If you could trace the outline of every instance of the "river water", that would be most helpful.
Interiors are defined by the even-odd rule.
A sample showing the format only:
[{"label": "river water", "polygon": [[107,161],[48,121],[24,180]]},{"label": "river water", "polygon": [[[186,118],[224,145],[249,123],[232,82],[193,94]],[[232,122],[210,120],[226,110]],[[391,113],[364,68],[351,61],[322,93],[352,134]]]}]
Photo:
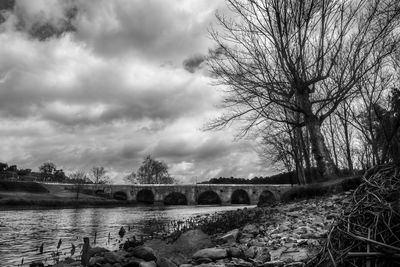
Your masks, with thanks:
[{"label": "river water", "polygon": [[[197,216],[252,206],[172,206],[166,207],[158,206],[143,206],[137,207],[97,208],[29,210],[14,210],[0,211],[0,266],[14,266],[21,265],[22,258],[24,262],[23,266],[27,266],[34,260],[42,260],[48,264],[53,263],[55,258],[52,254],[58,251],[61,259],[71,255],[72,243],[76,248],[75,257],[79,255],[82,243],[82,238],[86,236],[90,238],[92,246],[101,246],[111,249],[117,249],[120,243],[125,241],[126,237],[148,235],[154,231],[154,223],[167,223],[173,220],[184,220],[193,216]],[[127,231],[125,238],[121,239],[118,234],[122,225]],[[44,253],[39,255],[39,247],[43,244]],[[96,234],[96,244],[92,243]],[[61,238],[61,244],[58,250],[57,247]]]}]

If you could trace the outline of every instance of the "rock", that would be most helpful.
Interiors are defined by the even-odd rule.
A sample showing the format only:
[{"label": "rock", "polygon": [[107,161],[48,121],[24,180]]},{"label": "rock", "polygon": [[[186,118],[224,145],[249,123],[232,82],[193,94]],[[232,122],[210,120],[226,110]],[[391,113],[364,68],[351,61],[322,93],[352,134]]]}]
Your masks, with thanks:
[{"label": "rock", "polygon": [[88,253],[89,257],[98,256],[103,256],[105,252],[109,252],[110,251],[106,249],[101,247],[93,247],[92,249],[91,247]]},{"label": "rock", "polygon": [[205,263],[210,263],[214,261],[210,258],[203,257],[205,258],[198,258],[193,261],[197,264],[195,265],[197,265]]},{"label": "rock", "polygon": [[121,261],[121,258],[118,256],[113,252],[105,252],[104,254],[104,258],[106,262],[111,263],[111,264],[116,263]]},{"label": "rock", "polygon": [[176,265],[179,266],[183,264],[187,263],[187,259],[184,255],[180,254],[175,254],[177,255],[173,255],[168,259],[171,261]]},{"label": "rock", "polygon": [[36,261],[32,262],[29,266],[30,267],[44,267],[44,264],[40,261]]},{"label": "rock", "polygon": [[264,247],[258,247],[255,259],[257,262],[261,262],[262,263],[267,262],[271,260],[271,256],[269,252],[268,248]]},{"label": "rock", "polygon": [[289,263],[285,265],[283,266],[285,267],[304,267],[305,265],[305,263],[301,262],[291,262],[293,263]]},{"label": "rock", "polygon": [[287,263],[290,262],[298,262],[306,260],[309,258],[309,253],[307,249],[301,248],[296,248],[292,250],[288,250],[281,254],[280,259],[282,261]]},{"label": "rock", "polygon": [[177,264],[176,264],[170,260],[164,257],[162,257],[157,260],[157,266],[160,267],[177,267]]},{"label": "rock", "polygon": [[242,231],[245,233],[258,234],[259,232],[259,231],[258,227],[254,224],[247,224],[243,229]]},{"label": "rock", "polygon": [[226,249],[218,248],[208,248],[197,251],[192,257],[192,258],[196,259],[201,258],[209,258],[213,260],[225,258],[227,257],[227,251]]},{"label": "rock", "polygon": [[266,244],[267,243],[255,240],[253,240],[249,242],[249,245],[259,247],[264,247]]},{"label": "rock", "polygon": [[151,261],[156,260],[156,257],[153,250],[149,247],[145,246],[138,246],[140,247],[136,247],[131,250],[131,254],[136,257],[137,257],[146,261]]},{"label": "rock", "polygon": [[179,265],[179,267],[191,267],[194,265],[190,264],[183,264]]},{"label": "rock", "polygon": [[252,240],[252,238],[246,237],[244,238],[240,238],[239,241],[240,244],[246,244],[251,242]]},{"label": "rock", "polygon": [[130,261],[130,262],[122,266],[125,267],[138,267],[140,266],[140,262],[136,261]]},{"label": "rock", "polygon": [[173,243],[173,246],[182,253],[191,256],[194,252],[199,250],[205,248],[213,246],[209,236],[202,231],[198,229],[194,230],[191,230],[184,233]]},{"label": "rock", "polygon": [[245,257],[245,255],[242,249],[237,247],[230,247],[228,250],[228,256],[231,257],[244,259]]},{"label": "rock", "polygon": [[244,250],[244,254],[246,259],[253,259],[256,255],[257,251],[257,247],[252,246]]},{"label": "rock", "polygon": [[105,261],[103,257],[99,256],[94,256],[90,258],[88,264],[90,266],[95,266],[96,264],[100,264],[100,265],[104,263],[105,263]]},{"label": "rock", "polygon": [[234,267],[252,267],[253,265],[252,263],[245,261],[242,259],[237,259],[233,258],[231,263],[232,263]]},{"label": "rock", "polygon": [[147,261],[145,262],[140,262],[139,267],[157,267],[157,263],[156,265],[155,261]]},{"label": "rock", "polygon": [[283,262],[279,260],[275,261],[265,262],[263,265],[263,267],[282,267],[284,266],[284,262]]},{"label": "rock", "polygon": [[232,243],[236,242],[239,233],[239,229],[235,229],[233,230],[228,232],[219,238],[223,243]]},{"label": "rock", "polygon": [[57,263],[59,264],[52,265],[52,267],[80,267],[82,266],[80,262],[79,261],[75,261],[70,263],[63,262]]},{"label": "rock", "polygon": [[311,246],[315,246],[316,247],[320,246],[320,244],[318,240],[314,239],[311,239],[307,240],[307,245]]},{"label": "rock", "polygon": [[135,247],[144,245],[145,244],[141,241],[137,241],[135,237],[133,235],[133,237],[125,242],[123,246],[124,250],[128,250],[131,247]]}]

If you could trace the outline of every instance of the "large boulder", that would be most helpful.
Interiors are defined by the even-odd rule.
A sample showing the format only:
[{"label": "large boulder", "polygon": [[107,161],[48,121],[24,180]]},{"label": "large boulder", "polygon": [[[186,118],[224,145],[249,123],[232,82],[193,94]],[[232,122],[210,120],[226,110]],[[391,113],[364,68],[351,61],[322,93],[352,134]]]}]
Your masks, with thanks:
[{"label": "large boulder", "polygon": [[103,257],[99,256],[94,256],[89,259],[88,266],[96,266],[100,265],[105,264],[105,261]]},{"label": "large boulder", "polygon": [[243,233],[247,233],[255,235],[259,233],[259,227],[258,229],[257,225],[253,224],[248,224],[242,229]]},{"label": "large boulder", "polygon": [[156,260],[156,257],[152,248],[145,246],[138,246],[140,247],[136,247],[131,250],[131,255],[144,260],[147,261],[152,261]]},{"label": "large boulder", "polygon": [[88,252],[89,256],[89,257],[98,256],[103,256],[105,252],[109,252],[110,251],[106,249],[101,247],[92,247],[94,248],[90,248],[89,253]]},{"label": "large boulder", "polygon": [[116,254],[117,253],[111,252],[105,252],[104,254],[104,258],[106,262],[113,264],[121,261],[123,259]]},{"label": "large boulder", "polygon": [[232,243],[236,242],[237,239],[239,234],[239,229],[235,229],[233,230],[228,232],[221,236],[220,236],[218,240],[222,243]]},{"label": "large boulder", "polygon": [[305,261],[310,258],[310,252],[305,248],[298,248],[289,249],[284,252],[286,253],[282,253],[280,257],[280,260],[286,263],[297,262]]},{"label": "large boulder", "polygon": [[174,242],[173,246],[177,247],[178,248],[183,252],[181,253],[188,253],[192,254],[195,251],[212,246],[212,243],[209,236],[202,231],[198,229],[194,230],[188,231],[184,233]]},{"label": "large boulder", "polygon": [[269,261],[271,260],[271,256],[268,249],[265,247],[258,247],[255,259],[258,262],[264,263]]},{"label": "large boulder", "polygon": [[157,264],[153,261],[148,261],[146,262],[140,262],[140,263],[139,267],[157,267]]},{"label": "large boulder", "polygon": [[168,259],[163,257],[162,257],[158,259],[157,264],[158,267],[177,267],[177,265],[175,263]]},{"label": "large boulder", "polygon": [[32,262],[29,266],[30,267],[44,267],[44,264],[40,261],[36,261]]},{"label": "large boulder", "polygon": [[227,257],[228,256],[227,251],[226,249],[220,248],[205,248],[207,249],[202,249],[196,252],[196,253],[191,257],[195,259],[204,258],[209,258],[213,260],[222,259]]},{"label": "large boulder", "polygon": [[244,252],[242,248],[238,247],[230,247],[228,250],[228,257],[231,257],[244,259],[246,258]]}]

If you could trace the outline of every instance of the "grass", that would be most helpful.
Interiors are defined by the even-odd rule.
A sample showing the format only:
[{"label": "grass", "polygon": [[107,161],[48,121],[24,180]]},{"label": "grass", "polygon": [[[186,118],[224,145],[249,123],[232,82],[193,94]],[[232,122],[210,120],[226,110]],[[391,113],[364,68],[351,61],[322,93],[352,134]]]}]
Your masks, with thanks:
[{"label": "grass", "polygon": [[90,207],[94,206],[109,207],[132,205],[131,202],[124,201],[122,202],[114,199],[110,199],[99,196],[80,193],[78,199],[76,192],[73,192],[56,187],[33,182],[5,181],[0,181],[0,209],[28,208],[37,207],[59,208],[70,207]]},{"label": "grass", "polygon": [[49,191],[45,187],[38,183],[34,182],[30,182],[10,181],[0,181],[0,191],[7,191],[20,192],[41,193],[49,193]]}]

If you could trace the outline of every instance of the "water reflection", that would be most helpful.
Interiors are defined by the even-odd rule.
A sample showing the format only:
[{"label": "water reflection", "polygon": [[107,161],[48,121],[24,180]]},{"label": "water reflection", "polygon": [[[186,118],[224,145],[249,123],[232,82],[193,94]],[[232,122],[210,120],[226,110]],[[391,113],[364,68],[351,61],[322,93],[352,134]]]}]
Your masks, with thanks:
[{"label": "water reflection", "polygon": [[[58,241],[62,239],[62,244],[59,250],[64,257],[70,255],[72,243],[78,248],[74,255],[79,255],[83,236],[89,236],[93,247],[95,233],[97,237],[97,245],[107,247],[115,250],[122,241],[118,234],[119,229],[124,226],[127,231],[124,239],[134,236],[147,235],[158,230],[171,220],[183,220],[193,216],[227,210],[237,209],[239,206],[181,206],[165,207],[144,206],[140,207],[98,208],[74,209],[32,210],[20,210],[0,211],[0,257],[4,266],[18,266],[23,256],[25,264],[37,259],[52,262],[51,252],[56,251]],[[43,244],[44,250],[43,255],[39,254],[39,247]],[[108,238],[110,235],[110,243]]]}]

